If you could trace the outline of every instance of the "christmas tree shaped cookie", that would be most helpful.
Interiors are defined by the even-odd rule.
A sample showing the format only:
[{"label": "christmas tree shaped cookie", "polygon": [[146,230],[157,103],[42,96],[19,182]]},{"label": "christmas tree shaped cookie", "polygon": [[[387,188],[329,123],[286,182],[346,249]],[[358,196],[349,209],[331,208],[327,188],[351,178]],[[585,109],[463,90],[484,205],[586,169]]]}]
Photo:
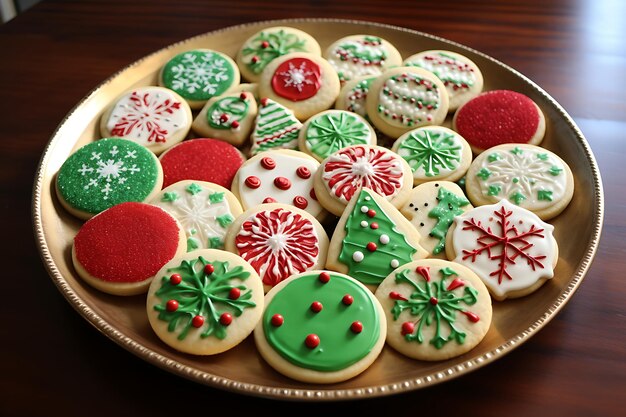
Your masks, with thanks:
[{"label": "christmas tree shaped cookie", "polygon": [[352,200],[341,217],[332,236],[326,268],[347,274],[362,282],[372,289],[376,288],[393,270],[406,263],[426,257],[427,253],[419,244],[420,236],[411,223],[392,205],[384,199],[369,189],[363,187]]},{"label": "christmas tree shaped cookie", "polygon": [[252,144],[250,153],[253,155],[271,149],[296,149],[298,145],[298,138],[302,123],[294,116],[293,112],[284,106],[268,98],[262,98],[255,122],[254,130],[251,135]]}]

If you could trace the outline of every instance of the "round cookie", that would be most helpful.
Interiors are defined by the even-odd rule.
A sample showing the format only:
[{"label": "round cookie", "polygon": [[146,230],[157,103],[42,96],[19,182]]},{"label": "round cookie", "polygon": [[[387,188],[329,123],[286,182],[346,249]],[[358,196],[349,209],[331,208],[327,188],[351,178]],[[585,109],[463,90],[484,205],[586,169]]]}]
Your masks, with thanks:
[{"label": "round cookie", "polygon": [[359,77],[351,80],[344,83],[341,89],[335,104],[335,109],[346,110],[355,113],[363,117],[369,121],[366,109],[366,100],[371,83],[377,76],[373,76],[371,77]]},{"label": "round cookie", "polygon": [[298,137],[302,124],[295,116],[290,109],[268,98],[262,98],[260,102],[259,110],[255,121],[255,125],[251,137],[251,145],[250,154],[255,155],[263,151],[281,149],[297,149],[298,145]]},{"label": "round cookie", "polygon": [[463,104],[455,113],[453,119],[453,129],[467,140],[476,155],[487,149],[505,143],[511,143],[539,145],[544,137],[546,127],[544,115],[538,106],[528,97],[520,93],[508,90],[496,90],[483,93]]},{"label": "round cookie", "polygon": [[102,137],[117,137],[130,140],[146,147],[157,154],[183,140],[189,131],[192,120],[192,115],[190,107],[184,99],[174,92],[165,88],[149,86],[136,88],[126,92],[116,99],[103,115],[100,122],[100,130]]},{"label": "round cookie", "polygon": [[428,126],[409,131],[401,136],[393,143],[392,150],[407,161],[413,172],[413,181],[415,185],[430,181],[437,181],[442,180],[455,181],[464,176],[472,161],[472,152],[468,143],[456,132],[441,126]]},{"label": "round cookie", "polygon": [[72,249],[72,260],[77,273],[86,282],[101,291],[115,295],[133,295],[145,293],[155,275],[163,265],[176,256],[185,252],[185,234],[180,225],[175,219],[161,208],[142,203],[128,202],[116,205],[95,216],[83,224],[74,238]]},{"label": "round cookie", "polygon": [[236,63],[228,56],[220,52],[208,49],[196,49],[183,52],[170,59],[161,69],[159,76],[159,84],[174,91],[186,100],[192,109],[200,109],[211,97],[222,95],[240,82],[240,74]]},{"label": "round cookie", "polygon": [[463,191],[457,184],[447,181],[432,181],[421,184],[413,189],[404,205],[400,208],[400,212],[406,217],[420,234],[419,244],[428,252],[431,257],[446,259],[445,248],[446,238],[449,228],[452,224],[455,217],[473,208]]},{"label": "round cookie", "polygon": [[327,48],[324,56],[337,72],[342,83],[364,76],[378,76],[388,69],[392,67],[401,65],[402,59],[397,49],[389,42],[379,37],[369,35],[359,34],[345,37],[336,41]]},{"label": "round cookie", "polygon": [[441,125],[448,113],[449,101],[447,91],[440,79],[430,72],[417,67],[397,67],[387,71],[372,82],[366,101],[367,113],[372,123],[383,133],[393,138],[397,138],[410,130],[427,125]]},{"label": "round cookie", "polygon": [[422,68],[435,74],[443,83],[447,90],[449,98],[449,107],[448,111],[453,111],[472,98],[481,93],[483,86],[483,77],[481,71],[475,63],[465,56],[451,51],[441,50],[428,50],[413,55],[405,59],[403,63],[404,66],[414,66]]},{"label": "round cookie", "polygon": [[311,117],[305,122],[303,127],[300,131],[298,142],[299,149],[312,156],[320,162],[335,152],[348,146],[361,144],[375,146],[377,141],[376,134],[373,129],[365,119],[357,114],[352,113],[344,110],[327,110]]},{"label": "round cookie", "polygon": [[149,200],[160,191],[163,181],[163,173],[160,163],[154,154],[143,146],[128,140],[116,138],[106,138],[88,144],[75,151],[62,165],[56,177],[56,192],[63,207],[74,216],[83,219],[87,219],[117,204],[130,201],[141,202]]},{"label": "round cookie", "polygon": [[197,355],[214,355],[231,349],[248,337],[260,320],[264,306],[263,290],[259,277],[249,264],[231,253],[214,249],[203,249],[178,256],[161,268],[149,289],[146,308],[150,324],[157,335],[164,343],[181,352]]},{"label": "round cookie", "polygon": [[571,201],[574,190],[574,179],[570,168],[560,157],[546,149],[534,145],[512,144],[504,144],[489,149],[479,155],[471,165],[466,177],[466,188],[468,197],[477,206],[488,204],[493,204],[503,199],[507,199],[519,206],[534,212],[543,220],[548,220],[560,214]]},{"label": "round cookie", "polygon": [[268,64],[264,70],[259,81],[259,93],[262,98],[268,98],[291,109],[296,117],[302,121],[307,119],[313,115],[329,108],[334,104],[340,89],[340,84],[336,72],[326,60],[317,55],[306,53],[291,53],[275,59]]},{"label": "round cookie", "polygon": [[375,294],[385,311],[388,327],[386,342],[403,355],[419,360],[432,361],[444,360],[459,356],[471,350],[480,343],[490,328],[492,317],[492,303],[488,290],[477,275],[466,267],[449,261],[432,259],[425,259],[412,262],[402,266],[389,275],[378,288]]},{"label": "round cookie", "polygon": [[277,371],[290,378],[309,383],[329,384],[347,380],[365,371],[376,359],[384,347],[386,328],[385,314],[379,302],[367,288],[349,276],[328,271],[312,271],[297,275],[273,288],[265,297],[266,309],[260,322],[254,331],[256,345],[262,357]]},{"label": "round cookie", "polygon": [[187,251],[209,248],[220,249],[224,247],[224,238],[228,229],[235,218],[241,214],[243,210],[237,198],[227,189],[216,184],[201,181],[188,180],[175,183],[167,187],[149,202],[164,209],[180,222],[186,234]]},{"label": "round cookie", "polygon": [[322,163],[315,176],[314,186],[316,195],[322,206],[335,215],[341,215],[348,203],[361,187],[366,187],[381,195],[397,207],[403,204],[412,188],[412,172],[407,162],[395,153],[383,147],[363,145],[354,145],[342,149],[327,157]]},{"label": "round cookie", "polygon": [[320,56],[322,52],[317,41],[309,34],[301,30],[289,27],[278,26],[264,29],[256,33],[244,42],[237,54],[236,61],[241,71],[242,77],[251,82],[258,82],[265,67],[273,60],[288,53],[299,52],[305,52]]},{"label": "round cookie", "polygon": [[522,297],[535,291],[554,275],[554,269],[558,261],[558,246],[553,234],[554,227],[544,222],[532,212],[512,204],[507,200],[501,200],[498,204],[479,206],[456,217],[448,233],[446,245],[446,252],[448,259],[466,266],[476,273],[486,285],[493,298],[497,300]]},{"label": "round cookie", "polygon": [[226,188],[230,189],[235,174],[245,159],[239,150],[229,143],[217,139],[199,138],[185,141],[171,148],[159,157],[164,173],[163,187],[167,187],[174,183],[185,180],[195,180],[215,183]]}]

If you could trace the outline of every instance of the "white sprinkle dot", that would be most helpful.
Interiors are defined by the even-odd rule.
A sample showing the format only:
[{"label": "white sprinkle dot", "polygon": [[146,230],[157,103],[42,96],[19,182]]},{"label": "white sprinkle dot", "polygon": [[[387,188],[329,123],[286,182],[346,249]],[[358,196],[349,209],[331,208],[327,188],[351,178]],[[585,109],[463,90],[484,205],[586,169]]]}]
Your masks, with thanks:
[{"label": "white sprinkle dot", "polygon": [[366,221],[361,221],[360,223],[361,227],[365,228],[368,227],[368,222]]},{"label": "white sprinkle dot", "polygon": [[397,268],[399,265],[399,261],[397,259],[393,259],[390,263],[390,266],[393,268]]},{"label": "white sprinkle dot", "polygon": [[361,212],[365,213],[369,211],[369,208],[366,206],[362,206],[361,208]]},{"label": "white sprinkle dot", "polygon": [[390,241],[390,239],[388,235],[384,234],[382,235],[381,235],[379,239],[380,243],[387,245]]},{"label": "white sprinkle dot", "polygon": [[352,257],[355,262],[359,262],[363,261],[364,257],[364,255],[361,251],[357,251],[353,253]]},{"label": "white sprinkle dot", "polygon": [[371,197],[367,196],[363,199],[366,201],[370,201],[371,199]]}]

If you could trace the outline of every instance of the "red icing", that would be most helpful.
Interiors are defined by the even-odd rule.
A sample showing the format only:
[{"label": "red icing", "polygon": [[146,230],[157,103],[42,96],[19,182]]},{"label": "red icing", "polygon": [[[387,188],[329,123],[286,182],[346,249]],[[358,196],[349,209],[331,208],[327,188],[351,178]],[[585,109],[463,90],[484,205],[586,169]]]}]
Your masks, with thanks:
[{"label": "red icing", "polygon": [[354,301],[354,299],[351,295],[347,294],[345,295],[344,295],[342,299],[342,303],[347,306],[351,305]]},{"label": "red icing", "polygon": [[312,349],[316,347],[320,344],[320,337],[315,334],[309,334],[305,339],[305,344],[308,348]]},{"label": "red icing", "polygon": [[316,301],[311,304],[310,308],[314,313],[318,313],[322,311],[323,307],[322,303],[317,301]]},{"label": "red icing", "polygon": [[376,251],[377,247],[376,243],[372,242],[369,242],[366,246],[366,247],[368,250],[368,251],[372,252]]},{"label": "red icing", "polygon": [[274,185],[281,190],[287,190],[291,188],[291,184],[290,180],[285,177],[276,177],[274,180]]},{"label": "red icing", "polygon": [[170,278],[170,283],[173,285],[177,285],[181,283],[182,281],[182,277],[180,274],[174,273],[176,274],[172,274]]},{"label": "red icing", "polygon": [[276,166],[276,164],[275,160],[269,157],[263,157],[260,162],[261,166],[265,169],[269,170],[273,170]]},{"label": "red icing", "polygon": [[236,121],[236,120],[232,122],[230,126],[231,126],[232,129],[238,129],[240,125],[238,121]]},{"label": "red icing", "polygon": [[297,207],[301,209],[306,209],[307,205],[308,207],[308,202],[306,198],[301,196],[295,196],[293,200],[293,204]]},{"label": "red icing", "polygon": [[223,326],[227,326],[231,324],[233,320],[233,318],[231,314],[229,313],[222,313],[219,320]]},{"label": "red icing", "polygon": [[280,64],[274,73],[271,82],[273,90],[277,95],[292,101],[301,101],[313,97],[321,87],[322,80],[320,67],[314,62],[306,58],[292,58]]},{"label": "red icing", "polygon": [[271,197],[268,197],[263,200],[263,203],[276,203],[277,201],[277,200]]},{"label": "red icing", "polygon": [[312,188],[309,194],[312,199],[316,201],[317,201],[317,196],[316,198],[315,190]]},{"label": "red icing", "polygon": [[362,332],[363,330],[363,325],[361,322],[357,321],[356,321],[351,324],[350,329],[352,332],[357,334]]},{"label": "red icing", "polygon": [[429,299],[429,303],[434,306],[436,306],[438,303],[438,299],[436,297],[432,297]]},{"label": "red icing", "polygon": [[407,301],[407,298],[406,298],[397,292],[393,291],[389,293],[389,297],[392,299],[396,300],[400,300]]},{"label": "red icing", "polygon": [[214,266],[211,264],[206,264],[204,268],[204,272],[206,275],[210,275],[213,274],[214,270]]},{"label": "red icing", "polygon": [[203,316],[199,315],[197,315],[193,317],[192,322],[192,326],[196,328],[200,328],[204,323],[205,320]]},{"label": "red icing", "polygon": [[371,218],[375,217],[376,215],[376,211],[372,209],[371,209],[367,211],[367,216]]},{"label": "red icing", "polygon": [[451,291],[456,289],[465,285],[465,284],[461,279],[457,278],[455,278],[448,286],[446,289],[447,291]]},{"label": "red icing", "polygon": [[420,275],[428,282],[430,282],[430,276],[429,267],[418,266],[417,268],[416,266],[416,272]]},{"label": "red icing", "polygon": [[261,183],[261,181],[258,177],[254,176],[250,176],[245,179],[245,185],[249,188],[255,189],[260,187]]},{"label": "red icing", "polygon": [[319,276],[319,280],[323,283],[328,283],[330,280],[330,274],[327,272],[321,272]]},{"label": "red icing", "polygon": [[373,221],[370,225],[371,229],[378,229],[379,226],[378,223],[374,222]]},{"label": "red icing", "polygon": [[232,300],[236,300],[240,297],[241,293],[241,291],[240,289],[235,287],[236,288],[232,288],[229,292],[228,298]]},{"label": "red icing", "polygon": [[166,310],[170,312],[174,312],[178,309],[179,305],[179,304],[177,300],[168,300],[166,304]]},{"label": "red icing", "polygon": [[298,168],[297,167],[296,173],[300,178],[307,179],[311,177],[311,173],[309,169],[306,167],[302,166]]},{"label": "red icing", "polygon": [[412,334],[415,330],[415,324],[411,322],[404,322],[401,327],[401,334],[403,335]]},{"label": "red icing", "polygon": [[275,327],[279,327],[284,323],[284,319],[282,315],[278,314],[274,314],[271,319],[271,324]]},{"label": "red icing", "polygon": [[477,315],[474,313],[467,311],[461,311],[461,313],[465,315],[471,323],[476,323],[480,320],[478,315]]}]

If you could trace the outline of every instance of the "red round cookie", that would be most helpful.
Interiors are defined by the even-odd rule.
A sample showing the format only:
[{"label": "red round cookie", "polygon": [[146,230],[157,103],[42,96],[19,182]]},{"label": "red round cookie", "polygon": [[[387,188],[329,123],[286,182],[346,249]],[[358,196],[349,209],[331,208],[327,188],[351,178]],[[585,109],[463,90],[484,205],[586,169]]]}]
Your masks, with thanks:
[{"label": "red round cookie", "polygon": [[235,174],[244,161],[244,158],[237,148],[226,142],[214,139],[201,138],[186,141],[174,146],[159,157],[164,173],[164,179],[163,188],[182,180],[195,180],[215,183],[229,189]]}]

